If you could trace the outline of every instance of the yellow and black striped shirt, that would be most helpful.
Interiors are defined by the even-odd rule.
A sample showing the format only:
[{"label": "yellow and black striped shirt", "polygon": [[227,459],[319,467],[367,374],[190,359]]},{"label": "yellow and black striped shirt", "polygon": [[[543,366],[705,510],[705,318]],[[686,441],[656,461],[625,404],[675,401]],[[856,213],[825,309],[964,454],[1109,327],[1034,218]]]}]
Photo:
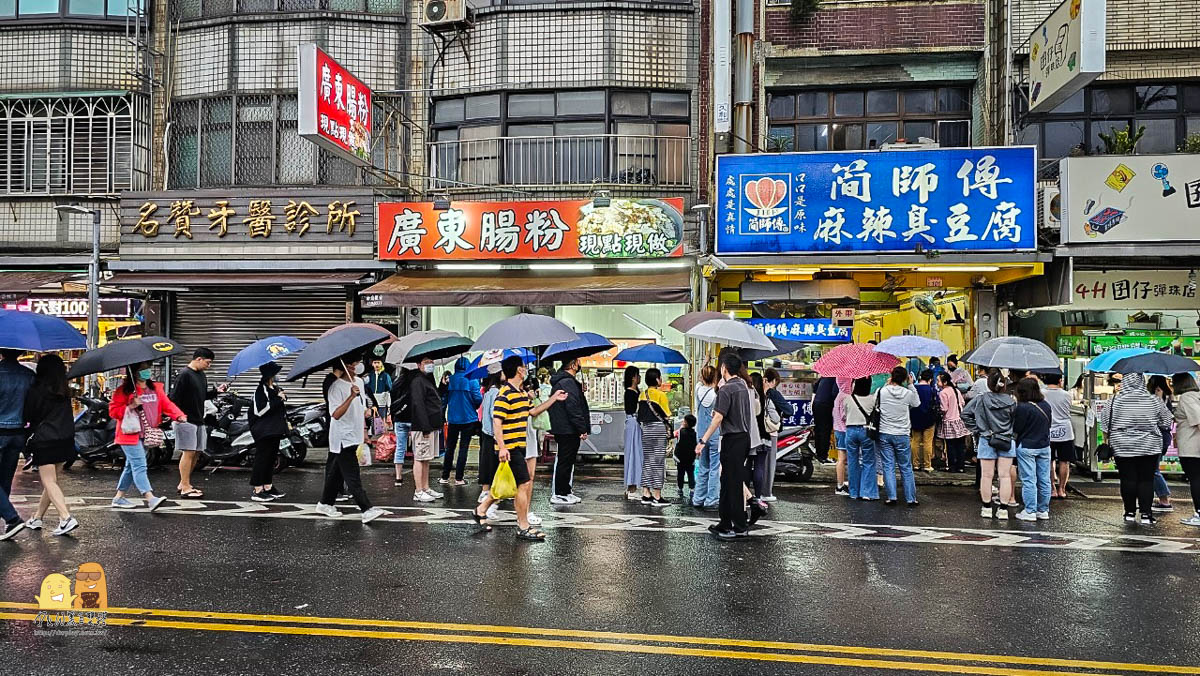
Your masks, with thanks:
[{"label": "yellow and black striped shirt", "polygon": [[510,452],[525,449],[527,445],[527,422],[532,406],[529,396],[519,388],[506,384],[501,389],[495,401],[493,411],[493,417],[500,420],[503,439],[505,446]]}]

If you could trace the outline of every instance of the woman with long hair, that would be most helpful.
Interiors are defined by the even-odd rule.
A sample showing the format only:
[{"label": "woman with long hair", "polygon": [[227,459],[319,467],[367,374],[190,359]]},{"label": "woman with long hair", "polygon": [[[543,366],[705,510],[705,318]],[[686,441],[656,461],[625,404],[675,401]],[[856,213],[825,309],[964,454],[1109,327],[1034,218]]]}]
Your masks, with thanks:
[{"label": "woman with long hair", "polygon": [[1013,415],[1014,436],[1020,470],[1024,508],[1016,516],[1019,520],[1030,521],[1049,519],[1049,509],[1051,497],[1051,476],[1050,429],[1053,412],[1043,395],[1038,381],[1030,376],[1018,381],[1015,389],[1018,403]]},{"label": "woman with long hair", "polygon": [[62,536],[77,528],[79,524],[70,512],[63,493],[58,484],[58,475],[65,463],[74,459],[74,422],[70,392],[66,375],[67,371],[63,360],[55,354],[46,354],[39,359],[35,377],[24,401],[24,420],[31,435],[26,447],[38,472],[43,488],[34,516],[26,522],[26,528],[40,530],[49,507],[52,503],[59,515],[59,522],[52,534]]},{"label": "woman with long hair", "polygon": [[[1171,503],[1171,491],[1159,468],[1155,468],[1154,485],[1155,500],[1152,506],[1153,511],[1158,512],[1172,511],[1174,507]],[[1168,411],[1172,411],[1175,403],[1171,387],[1165,376],[1159,375],[1152,375],[1147,380],[1147,388],[1150,393],[1163,401]],[[1161,428],[1162,440],[1162,454],[1159,461],[1161,466],[1161,457],[1167,453],[1171,443],[1171,427],[1169,425]]]},{"label": "woman with long hair", "polygon": [[946,450],[947,460],[947,471],[957,473],[965,473],[966,451],[966,440],[971,435],[962,420],[961,413],[965,403],[962,392],[955,386],[951,375],[943,371],[937,377],[938,393],[942,416],[937,426],[936,436],[942,440]]},{"label": "woman with long hair", "polygon": [[[114,393],[109,405],[110,418],[119,422],[114,442],[121,447],[126,459],[112,503],[112,508],[127,509],[137,506],[124,497],[131,485],[135,486],[152,512],[158,509],[166,498],[154,495],[147,473],[147,465],[144,441],[147,430],[160,426],[164,417],[183,422],[187,420],[186,416],[169,398],[162,384],[152,380],[151,362],[143,362],[126,368],[127,374],[122,384]],[[137,432],[127,431],[124,421],[129,415],[139,422]]]},{"label": "woman with long hair", "polygon": [[751,449],[752,455],[748,462],[748,474],[751,478],[753,495],[760,500],[768,495],[766,488],[766,475],[768,467],[767,456],[771,450],[770,435],[766,427],[768,412],[764,377],[760,373],[756,372],[751,374],[752,392],[757,398],[759,405],[756,415],[760,443],[757,447]]},{"label": "woman with long hair", "polygon": [[626,416],[624,439],[624,479],[626,487],[626,499],[631,500],[640,500],[638,489],[641,483],[643,467],[643,443],[640,425],[637,420],[638,404],[640,397],[640,368],[629,364],[624,370],[624,408]]},{"label": "woman with long hair", "polygon": [[[971,432],[979,436],[977,451],[981,474],[979,488],[982,503],[981,516],[985,518],[1008,519],[1008,507],[1013,501],[1012,465],[1016,455],[1015,445],[1013,439],[1013,414],[1017,402],[1007,391],[1010,382],[997,370],[987,375],[987,391],[971,398],[961,414],[964,423]],[[999,503],[993,503],[991,490],[993,478],[999,476]]]},{"label": "woman with long hair", "polygon": [[259,367],[261,379],[255,391],[248,416],[250,432],[255,442],[255,456],[250,480],[253,490],[251,500],[258,502],[267,502],[285,497],[283,493],[273,486],[273,470],[281,442],[288,434],[285,405],[286,395],[273,380],[283,367],[273,361]]},{"label": "woman with long hair", "polygon": [[1183,525],[1200,526],[1200,389],[1191,373],[1181,373],[1173,376],[1172,382],[1177,403],[1172,414],[1177,424],[1176,431],[1176,442],[1181,466],[1187,477],[1193,504],[1194,512],[1189,518],[1182,520]]},{"label": "woman with long hair", "polygon": [[875,443],[866,428],[877,401],[876,397],[871,396],[872,377],[864,377],[853,380],[851,392],[845,405],[846,415],[846,433],[845,440],[847,460],[847,486],[849,497],[866,501],[879,500],[879,487],[876,481],[876,460]]},{"label": "woman with long hair", "polygon": [[642,394],[638,402],[638,421],[640,425],[643,451],[642,475],[641,480],[642,495],[641,504],[660,507],[671,503],[662,497],[662,489],[665,483],[665,464],[667,440],[670,435],[669,424],[671,410],[666,396],[662,389],[662,373],[656,368],[651,368],[646,371],[646,389]]},{"label": "woman with long hair", "polygon": [[[718,428],[705,448],[697,448],[698,456],[696,462],[696,487],[693,492],[692,499],[693,506],[704,509],[717,509],[719,501],[720,435]],[[699,382],[695,391],[696,429],[701,433],[711,425],[717,393],[718,370],[711,365],[705,365],[700,372]]]}]

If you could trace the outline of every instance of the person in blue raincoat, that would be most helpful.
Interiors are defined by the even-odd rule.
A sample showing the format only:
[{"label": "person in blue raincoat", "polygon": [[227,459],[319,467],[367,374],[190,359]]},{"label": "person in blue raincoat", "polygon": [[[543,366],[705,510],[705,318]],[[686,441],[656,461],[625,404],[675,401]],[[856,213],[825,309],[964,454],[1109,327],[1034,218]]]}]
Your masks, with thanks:
[{"label": "person in blue raincoat", "polygon": [[[480,435],[481,427],[478,415],[478,410],[483,400],[480,381],[467,378],[465,374],[471,362],[464,356],[457,359],[447,387],[446,404],[449,429],[440,483],[449,484],[452,465],[455,473],[454,485],[463,486],[467,484],[464,478],[467,457],[471,439]],[[453,460],[458,447],[457,462]]]}]

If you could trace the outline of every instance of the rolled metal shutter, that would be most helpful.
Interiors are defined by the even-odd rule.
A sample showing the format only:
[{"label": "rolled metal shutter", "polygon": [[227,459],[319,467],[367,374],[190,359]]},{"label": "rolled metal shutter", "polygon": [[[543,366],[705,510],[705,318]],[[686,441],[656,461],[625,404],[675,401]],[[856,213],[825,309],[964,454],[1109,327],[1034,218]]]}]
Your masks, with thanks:
[{"label": "rolled metal shutter", "polygon": [[[328,329],[346,322],[347,294],[343,289],[294,290],[229,288],[223,287],[177,293],[171,315],[171,337],[190,349],[202,346],[212,349],[217,356],[207,374],[211,383],[224,382],[230,361],[239,350],[256,340],[275,335],[291,335],[307,341],[313,341]],[[289,403],[321,400],[322,374],[316,374],[305,381],[284,384]],[[252,371],[236,378],[233,387],[244,393],[250,393],[257,380],[257,371]],[[286,375],[294,359],[284,357],[280,362]],[[173,368],[178,369],[188,358],[175,358]]]}]

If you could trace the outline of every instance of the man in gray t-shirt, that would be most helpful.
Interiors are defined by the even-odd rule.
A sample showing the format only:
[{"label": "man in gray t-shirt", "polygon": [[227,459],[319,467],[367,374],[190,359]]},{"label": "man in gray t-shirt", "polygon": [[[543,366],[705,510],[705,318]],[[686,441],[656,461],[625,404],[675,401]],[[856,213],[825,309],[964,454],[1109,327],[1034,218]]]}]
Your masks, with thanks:
[{"label": "man in gray t-shirt", "polygon": [[699,448],[703,449],[720,426],[721,444],[720,452],[721,470],[719,510],[720,522],[710,529],[719,539],[728,540],[746,536],[748,532],[746,505],[743,493],[745,464],[750,447],[750,425],[755,423],[751,409],[749,391],[744,380],[738,376],[742,368],[742,362],[736,354],[728,353],[721,358],[720,373],[723,379],[718,391],[712,421],[699,440]]},{"label": "man in gray t-shirt", "polygon": [[1051,410],[1051,422],[1049,434],[1053,466],[1052,497],[1066,497],[1071,465],[1076,459],[1074,436],[1071,414],[1071,394],[1061,388],[1062,375],[1055,373],[1040,376],[1045,385],[1042,393]]}]

